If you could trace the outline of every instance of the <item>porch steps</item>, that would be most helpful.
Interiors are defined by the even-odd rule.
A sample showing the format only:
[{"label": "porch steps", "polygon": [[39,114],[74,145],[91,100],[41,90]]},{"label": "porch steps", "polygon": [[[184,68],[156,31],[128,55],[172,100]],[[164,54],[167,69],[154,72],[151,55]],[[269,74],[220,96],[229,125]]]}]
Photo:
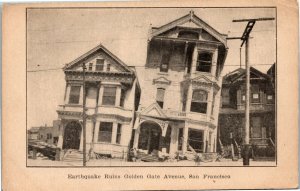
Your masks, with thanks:
[{"label": "porch steps", "polygon": [[82,151],[74,150],[68,150],[64,156],[63,161],[68,162],[79,162],[83,161],[83,155]]}]

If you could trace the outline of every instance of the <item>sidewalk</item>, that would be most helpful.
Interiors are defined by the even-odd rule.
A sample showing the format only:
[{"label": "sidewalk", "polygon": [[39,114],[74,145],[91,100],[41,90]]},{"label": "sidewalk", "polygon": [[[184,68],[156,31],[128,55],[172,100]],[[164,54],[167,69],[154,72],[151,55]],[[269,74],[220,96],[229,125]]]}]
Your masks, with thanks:
[{"label": "sidewalk", "polygon": [[[233,161],[230,159],[224,159],[220,162],[200,162],[200,164],[197,164],[193,161],[181,160],[183,161],[163,162],[130,162],[118,159],[100,159],[96,160],[91,160],[87,161],[86,165],[91,167],[116,166],[175,166],[173,167],[180,166],[212,166],[210,167],[216,166],[220,167],[221,166],[236,166],[243,166],[243,162],[241,158],[239,161]],[[41,167],[63,167],[61,166],[78,167],[83,165],[83,163],[81,162],[73,162],[57,161],[53,161],[46,158],[38,158],[34,160],[32,159],[28,159],[27,162],[27,166],[32,166],[32,167],[36,166]],[[256,161],[250,160],[250,166],[276,166],[276,162],[274,161]]]}]

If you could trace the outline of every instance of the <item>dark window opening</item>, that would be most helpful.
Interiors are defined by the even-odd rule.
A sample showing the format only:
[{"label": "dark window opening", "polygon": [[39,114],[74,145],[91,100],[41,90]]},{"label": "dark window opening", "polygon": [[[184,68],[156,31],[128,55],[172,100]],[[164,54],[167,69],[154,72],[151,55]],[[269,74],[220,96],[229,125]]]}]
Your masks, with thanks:
[{"label": "dark window opening", "polygon": [[96,71],[103,71],[104,67],[104,59],[97,59],[96,62]]},{"label": "dark window opening", "polygon": [[121,132],[122,124],[118,124],[117,131],[116,139],[116,143],[119,144],[121,143]]},{"label": "dark window opening", "polygon": [[194,90],[193,92],[191,106],[191,110],[192,112],[205,113],[207,112],[207,92],[202,90]]},{"label": "dark window opening", "polygon": [[101,122],[100,124],[98,138],[98,142],[104,142],[111,143],[112,135],[112,131],[113,123],[111,122]]},{"label": "dark window opening", "polygon": [[104,87],[103,95],[102,104],[103,105],[115,105],[116,95],[116,87]]},{"label": "dark window opening", "polygon": [[156,97],[156,101],[161,108],[163,108],[164,103],[164,99],[165,89],[161,88],[158,88],[157,91]]},{"label": "dark window opening", "polygon": [[212,54],[208,53],[199,53],[198,56],[196,70],[202,72],[209,72],[211,71],[212,61]]},{"label": "dark window opening", "polygon": [[182,38],[193,39],[199,39],[199,34],[197,32],[189,31],[180,31],[178,35],[178,38]]},{"label": "dark window opening", "polygon": [[111,71],[110,70],[111,65],[109,64],[107,64],[107,71]]},{"label": "dark window opening", "polygon": [[78,104],[79,102],[80,96],[80,92],[81,86],[71,86],[69,98],[69,104]]},{"label": "dark window opening", "polygon": [[203,132],[202,130],[190,129],[189,128],[188,135],[188,148],[189,152],[191,149],[190,150],[189,146],[193,148],[197,153],[202,152],[203,152]]},{"label": "dark window opening", "polygon": [[162,57],[160,68],[160,72],[168,72],[169,66],[170,55],[166,54],[165,53]]},{"label": "dark window opening", "polygon": [[255,85],[251,86],[251,102],[254,103],[260,103],[260,93],[259,86]]}]

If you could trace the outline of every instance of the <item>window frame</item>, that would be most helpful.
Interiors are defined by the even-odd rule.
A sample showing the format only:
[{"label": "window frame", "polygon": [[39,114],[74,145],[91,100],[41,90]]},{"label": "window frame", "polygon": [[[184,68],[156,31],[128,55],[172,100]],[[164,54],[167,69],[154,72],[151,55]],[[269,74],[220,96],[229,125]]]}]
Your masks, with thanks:
[{"label": "window frame", "polygon": [[[103,86],[102,104],[102,105],[107,106],[114,106],[116,105],[116,101],[117,87],[115,86]],[[115,89],[115,93],[112,97],[112,95],[106,95],[104,94],[109,94],[109,92],[105,92],[105,90],[109,89],[109,88],[113,89],[111,88]],[[113,103],[109,103],[109,100],[110,102],[113,96],[114,98]]]},{"label": "window frame", "polygon": [[[196,71],[198,72],[202,72],[211,73],[213,61],[213,54],[212,52],[204,51],[200,51],[202,52],[198,52],[197,60],[196,65]],[[209,56],[209,62],[208,60],[204,60],[200,58],[205,56],[202,55]],[[209,68],[208,70],[205,68]]]},{"label": "window frame", "polygon": [[93,69],[93,63],[89,63],[88,70],[88,71],[92,71]]},{"label": "window frame", "polygon": [[[96,59],[96,64],[95,71],[104,71],[104,64],[105,60],[103,59]],[[101,64],[100,62],[101,60]]]},{"label": "window frame", "polygon": [[118,123],[116,135],[116,144],[121,144],[122,130],[122,124]]},{"label": "window frame", "polygon": [[[112,136],[113,126],[113,122],[111,122],[101,121],[99,125],[99,128],[98,137],[97,141],[101,143],[111,143],[112,141]],[[105,139],[103,140],[102,141],[103,137],[103,136],[107,136],[108,135],[110,140],[104,140],[108,137],[103,138]],[[107,129],[103,130],[102,129],[102,128],[106,128],[108,127],[108,131]],[[110,126],[106,126],[107,125],[108,125]],[[102,139],[101,137],[102,135]]]},{"label": "window frame", "polygon": [[[166,89],[161,87],[160,87],[156,89],[156,101],[159,106],[163,109],[165,96]],[[161,96],[157,95],[159,94],[159,90],[162,90],[163,92]],[[162,99],[161,100],[157,98],[162,97]]]},{"label": "window frame", "polygon": [[[205,90],[200,89],[197,89],[193,90],[193,91],[192,95],[190,111],[193,112],[198,113],[207,114],[208,100],[208,92]],[[194,95],[197,92],[201,92],[205,93],[206,99],[205,101],[195,100]],[[202,109],[204,110],[201,110],[201,109],[202,106],[203,107]],[[197,110],[197,108],[199,109],[200,110]],[[198,108],[199,107],[200,107],[200,109]]]},{"label": "window frame", "polygon": [[[80,103],[80,94],[82,90],[80,89],[82,89],[80,85],[72,85],[71,84],[70,89],[68,100],[68,104],[73,104],[75,105]],[[74,87],[78,88],[78,95],[77,95],[77,92],[72,92],[72,89],[76,88]],[[76,93],[76,95],[74,95],[75,93]],[[73,91],[75,91],[74,89]],[[77,97],[74,97],[75,96]]]}]

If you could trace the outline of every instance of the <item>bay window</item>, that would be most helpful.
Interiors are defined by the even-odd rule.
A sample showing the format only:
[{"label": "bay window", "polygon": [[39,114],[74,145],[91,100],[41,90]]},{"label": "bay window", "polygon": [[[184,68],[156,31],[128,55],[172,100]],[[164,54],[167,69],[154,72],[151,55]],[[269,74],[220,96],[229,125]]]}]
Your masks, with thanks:
[{"label": "bay window", "polygon": [[99,131],[98,138],[98,142],[102,142],[111,143],[112,137],[112,131],[113,123],[111,122],[100,122]]},{"label": "bay window", "polygon": [[103,92],[102,105],[115,105],[116,97],[116,87],[105,86]]},{"label": "bay window", "polygon": [[79,104],[80,94],[80,92],[81,86],[71,86],[69,97],[69,104]]},{"label": "bay window", "polygon": [[196,71],[205,72],[209,72],[211,71],[212,63],[212,54],[210,53],[204,52],[200,52],[198,55],[197,63],[196,67]]}]

